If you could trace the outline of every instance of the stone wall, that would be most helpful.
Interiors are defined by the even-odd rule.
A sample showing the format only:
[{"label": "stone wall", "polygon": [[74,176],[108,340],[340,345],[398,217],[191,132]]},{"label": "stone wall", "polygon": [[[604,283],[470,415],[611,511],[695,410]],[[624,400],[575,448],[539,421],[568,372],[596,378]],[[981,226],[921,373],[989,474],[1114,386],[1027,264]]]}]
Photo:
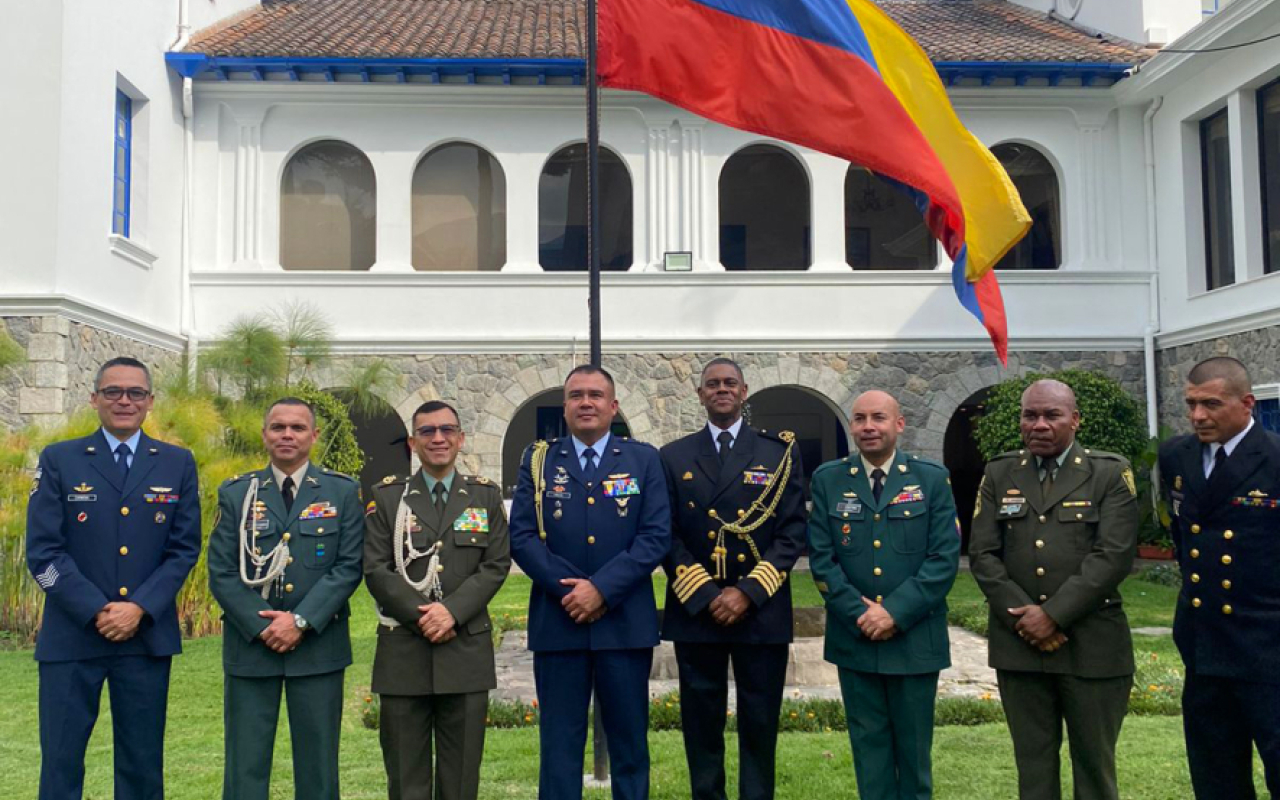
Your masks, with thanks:
[{"label": "stone wall", "polygon": [[[800,387],[821,398],[845,422],[854,397],[871,388],[890,391],[901,401],[907,422],[901,446],[925,457],[942,459],[945,430],[957,408],[974,393],[1004,379],[1030,372],[1075,368],[1098,371],[1117,379],[1138,400],[1145,396],[1142,352],[1067,352],[1013,353],[1006,372],[991,353],[727,353],[743,365],[751,392],[778,386]],[[468,438],[461,468],[501,481],[502,441],[519,408],[541,393],[559,388],[573,361],[569,356],[484,354],[460,355],[391,356],[386,359],[405,380],[394,405],[406,424],[414,409],[426,400],[443,399],[458,407]],[[635,437],[659,446],[701,426],[706,420],[694,392],[701,365],[720,353],[658,353],[650,354],[605,354],[604,365],[616,378],[620,408]],[[316,375],[321,387],[340,388],[345,365],[338,360]]]},{"label": "stone wall", "polygon": [[1186,418],[1183,394],[1186,377],[1195,365],[1206,358],[1223,355],[1234,357],[1244,363],[1249,370],[1254,386],[1280,383],[1280,328],[1275,326],[1213,339],[1157,351],[1160,421],[1179,433],[1191,432]]},{"label": "stone wall", "polygon": [[104,361],[117,356],[131,356],[144,362],[154,371],[168,367],[175,363],[180,354],[58,316],[11,317],[1,320],[9,333],[26,351],[27,362],[0,375],[0,427],[17,428],[30,424],[45,425],[56,424],[86,405],[97,369]]}]

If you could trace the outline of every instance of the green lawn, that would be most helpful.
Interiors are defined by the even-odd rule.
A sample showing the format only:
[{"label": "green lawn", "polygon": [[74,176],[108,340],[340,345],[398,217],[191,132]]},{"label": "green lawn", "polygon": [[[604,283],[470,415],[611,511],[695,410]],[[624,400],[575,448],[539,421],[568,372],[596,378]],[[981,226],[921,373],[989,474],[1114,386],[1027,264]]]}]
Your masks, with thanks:
[{"label": "green lawn", "polygon": [[[167,741],[168,796],[173,800],[208,800],[219,796],[222,766],[220,641],[206,638],[187,643],[185,654],[175,660]],[[1014,798],[1015,773],[1007,729],[1002,725],[938,728],[935,747],[935,776],[939,798]],[[1120,745],[1121,796],[1135,800],[1182,800],[1190,795],[1179,717],[1130,717],[1126,721]],[[0,798],[33,798],[38,776],[36,667],[29,651],[0,652],[0,684],[6,687],[7,712],[0,719]],[[363,728],[359,719],[369,681],[374,636],[371,600],[362,588],[353,601],[356,663],[347,673],[348,695],[342,750],[342,779],[346,798],[384,798],[386,790],[376,732]],[[780,800],[808,798],[818,795],[856,797],[848,741],[842,733],[825,734],[787,734],[781,738],[778,762]],[[534,729],[489,731],[481,797],[488,798],[532,798],[536,795],[537,733]],[[652,733],[654,800],[686,798],[687,776],[678,732]],[[111,796],[110,724],[104,700],[104,711],[90,748],[86,798],[103,800]],[[1167,624],[1166,588],[1131,581],[1124,591],[1134,624]],[[272,798],[292,798],[287,722],[283,718],[277,743]],[[527,579],[516,575],[495,601],[495,612],[522,615],[525,610]],[[956,599],[968,599],[977,588],[963,575],[955,592]],[[795,589],[800,605],[813,589],[806,576]],[[588,792],[590,800],[605,800],[606,792]]]}]

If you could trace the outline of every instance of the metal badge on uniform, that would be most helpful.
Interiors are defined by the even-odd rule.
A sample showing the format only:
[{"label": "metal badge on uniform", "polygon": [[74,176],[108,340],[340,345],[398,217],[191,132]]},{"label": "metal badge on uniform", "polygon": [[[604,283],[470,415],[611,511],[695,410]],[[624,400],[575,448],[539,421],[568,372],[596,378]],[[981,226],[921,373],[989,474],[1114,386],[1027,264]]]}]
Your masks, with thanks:
[{"label": "metal badge on uniform", "polygon": [[923,492],[917,484],[904,487],[894,498],[890,500],[889,505],[894,505],[907,503],[924,501],[925,497]]},{"label": "metal badge on uniform", "polygon": [[416,514],[409,513],[407,522],[410,533],[418,533],[422,531],[422,526]]},{"label": "metal badge on uniform", "polygon": [[864,506],[860,500],[853,498],[839,501],[836,506],[836,512],[842,514],[861,514]]},{"label": "metal badge on uniform", "polygon": [[326,552],[326,545],[324,541],[320,541],[316,543],[315,550],[315,556],[317,559],[321,559],[325,556]]},{"label": "metal badge on uniform", "polygon": [[558,485],[548,488],[546,491],[546,496],[557,500],[566,500],[572,498],[572,493],[568,490],[567,486]]},{"label": "metal badge on uniform", "polygon": [[1175,476],[1174,483],[1174,489],[1181,490],[1183,486],[1183,481],[1182,476],[1178,475],[1179,476]]},{"label": "metal badge on uniform", "polygon": [[682,475],[682,480],[689,481],[693,480],[693,474],[691,471],[687,471]]},{"label": "metal badge on uniform", "polygon": [[304,520],[331,518],[336,518],[338,515],[338,510],[328,501],[310,504],[303,509],[298,518]]},{"label": "metal badge on uniform", "polygon": [[636,479],[624,476],[606,480],[601,482],[603,492],[604,496],[614,498],[632,496],[640,494],[640,488]]},{"label": "metal badge on uniform", "polygon": [[479,508],[467,508],[455,520],[453,524],[453,530],[487,533],[489,528],[487,509]]},{"label": "metal badge on uniform", "polygon": [[998,516],[1008,516],[1016,514],[1022,509],[1027,500],[1025,497],[1019,496],[1018,490],[1007,490],[1007,495],[1014,495],[1002,497],[999,509]]},{"label": "metal badge on uniform", "polygon": [[155,522],[158,524],[163,524],[167,519],[166,514],[162,511],[158,511],[155,515]]},{"label": "metal badge on uniform", "polygon": [[563,513],[561,508],[557,507],[553,513],[553,518],[558,520],[562,518]]},{"label": "metal badge on uniform", "polygon": [[762,467],[745,470],[743,474],[743,484],[747,485],[768,486],[770,479],[770,474]]},{"label": "metal badge on uniform", "polygon": [[87,521],[88,517],[87,513],[81,512],[76,517],[77,521],[83,523]]},{"label": "metal badge on uniform", "polygon": [[67,502],[93,502],[97,500],[97,495],[91,494],[93,487],[82,482],[73,488],[73,493],[67,495]]},{"label": "metal badge on uniform", "polygon": [[617,505],[618,515],[621,517],[626,517],[628,513],[628,509],[627,507],[630,497],[624,496],[614,497]]},{"label": "metal badge on uniform", "polygon": [[42,468],[37,467],[34,474],[30,490],[29,496],[33,496],[37,492],[42,475]]}]

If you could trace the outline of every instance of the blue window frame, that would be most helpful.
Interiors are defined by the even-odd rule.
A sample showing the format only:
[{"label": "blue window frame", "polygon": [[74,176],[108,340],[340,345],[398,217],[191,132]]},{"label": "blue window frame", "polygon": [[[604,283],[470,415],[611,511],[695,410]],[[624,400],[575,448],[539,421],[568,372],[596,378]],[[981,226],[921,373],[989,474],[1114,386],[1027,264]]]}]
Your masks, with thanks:
[{"label": "blue window frame", "polygon": [[112,232],[125,237],[129,237],[130,219],[132,120],[132,99],[118,89],[116,95],[114,119],[114,169],[113,192]]},{"label": "blue window frame", "polygon": [[1280,435],[1280,399],[1258,399],[1254,407],[1254,417],[1263,428]]}]

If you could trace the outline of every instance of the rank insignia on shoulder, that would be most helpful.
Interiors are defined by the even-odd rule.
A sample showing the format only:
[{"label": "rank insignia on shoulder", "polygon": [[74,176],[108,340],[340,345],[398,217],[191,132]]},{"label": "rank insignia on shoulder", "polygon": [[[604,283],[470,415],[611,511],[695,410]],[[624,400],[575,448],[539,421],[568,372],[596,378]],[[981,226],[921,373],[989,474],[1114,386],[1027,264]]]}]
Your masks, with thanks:
[{"label": "rank insignia on shoulder", "polygon": [[487,509],[479,508],[466,508],[455,520],[452,527],[455,531],[489,532]]},{"label": "rank insignia on shoulder", "polygon": [[906,473],[907,471],[907,466],[902,464],[898,465],[898,467],[899,473]]},{"label": "rank insignia on shoulder", "polygon": [[88,446],[86,449],[86,453],[89,454],[95,454],[97,449],[93,446]]},{"label": "rank insignia on shoulder", "polygon": [[152,447],[150,447],[148,452],[152,455],[156,455],[159,451],[158,448]]},{"label": "rank insignia on shoulder", "polygon": [[1124,483],[1130,492],[1132,496],[1136,497],[1138,493],[1137,490],[1135,477],[1132,469],[1126,467],[1122,472],[1121,476]]},{"label": "rank insignia on shoulder", "polygon": [[859,472],[859,468],[855,466],[855,467],[850,468],[850,473],[849,473],[851,477],[856,477]]},{"label": "rank insignia on shoulder", "polygon": [[690,471],[686,471],[682,476],[682,480],[689,481],[693,480],[693,473]]},{"label": "rank insignia on shoulder", "polygon": [[313,476],[307,476],[306,480],[310,483],[314,485],[319,485],[319,481]]}]

